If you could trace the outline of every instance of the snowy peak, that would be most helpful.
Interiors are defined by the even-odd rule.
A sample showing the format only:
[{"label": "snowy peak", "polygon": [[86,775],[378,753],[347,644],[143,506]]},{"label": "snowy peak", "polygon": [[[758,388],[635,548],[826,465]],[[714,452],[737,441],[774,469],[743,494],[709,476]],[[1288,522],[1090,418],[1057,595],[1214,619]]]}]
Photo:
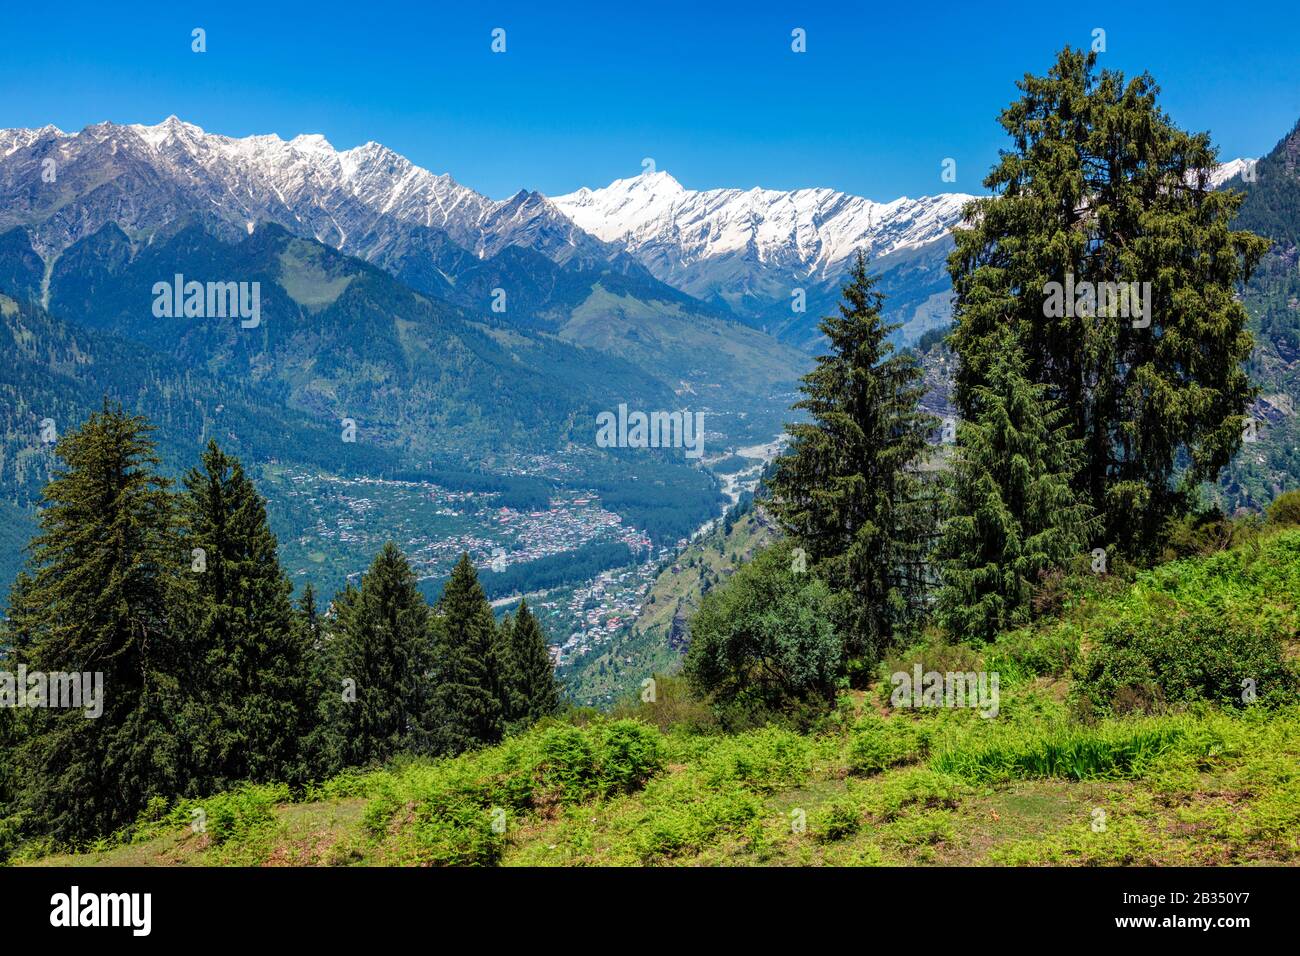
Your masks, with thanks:
[{"label": "snowy peak", "polygon": [[[260,221],[271,222],[372,262],[390,264],[413,249],[439,249],[454,259],[456,247],[482,260],[513,246],[530,249],[561,265],[651,275],[677,290],[765,323],[789,312],[792,288],[808,286],[833,297],[852,257],[862,249],[884,273],[897,268],[897,282],[887,288],[898,308],[921,310],[923,323],[933,323],[943,307],[945,242],[971,195],[952,193],[880,202],[822,187],[781,191],[759,187],[689,190],[666,171],[658,170],[552,198],[525,189],[495,201],[374,141],[340,152],[322,134],[223,136],[171,115],[156,125],[98,123],[71,135],[55,128],[0,130],[0,231],[24,225],[41,255],[52,256],[111,222],[131,234],[148,235],[190,215],[238,239]],[[57,158],[58,189],[32,189],[49,157]],[[1250,161],[1238,158],[1217,168],[1209,180],[1217,186],[1245,169]],[[440,268],[425,261],[404,265],[420,276]]]},{"label": "snowy peak", "polygon": [[20,128],[0,130],[0,159],[20,150],[27,148],[39,142],[58,139],[67,136],[63,131],[52,125],[48,125],[38,129],[26,129]]},{"label": "snowy peak", "polygon": [[1209,187],[1215,189],[1252,166],[1257,160],[1252,158],[1237,158],[1221,164],[1212,171],[1207,178]]},{"label": "snowy peak", "polygon": [[606,241],[625,244],[633,254],[670,251],[683,264],[750,252],[760,261],[801,264],[810,274],[840,265],[861,247],[875,257],[937,241],[959,220],[962,205],[972,197],[964,194],[951,194],[881,203],[823,188],[782,191],[759,188],[690,191],[664,171],[616,181],[602,189],[583,189],[553,199],[557,207],[579,226]]},{"label": "snowy peak", "polygon": [[[83,215],[38,208],[53,193],[26,197],[34,208],[9,209],[15,221],[55,220],[37,241],[44,253],[56,252],[113,220],[125,228],[146,231],[164,227],[182,209],[216,219],[246,234],[249,222],[267,220],[369,260],[414,227],[443,230],[454,242],[481,257],[510,244],[530,244],[561,264],[576,255],[607,262],[619,253],[578,229],[539,193],[497,202],[444,176],[418,166],[387,147],[373,142],[339,152],[322,134],[305,133],[286,140],[275,134],[233,137],[210,133],[173,115],[156,125],[101,123],[68,135],[54,129],[0,131],[0,159],[25,166],[35,158],[28,150],[44,141],[59,137],[60,183],[84,182],[90,197],[107,162],[115,177],[109,188],[122,190],[129,202],[107,202],[107,193],[93,201],[105,205]],[[0,209],[0,228],[10,218]]]},{"label": "snowy peak", "polygon": [[557,208],[580,227],[607,242],[621,245],[658,279],[700,298],[727,301],[733,308],[751,312],[788,299],[790,288],[804,281],[834,281],[846,271],[850,259],[860,249],[875,259],[942,241],[961,216],[962,206],[973,197],[965,194],[947,194],[882,203],[821,187],[783,191],[760,188],[688,190],[666,172],[659,171],[616,181],[603,189],[584,189],[552,199]]}]

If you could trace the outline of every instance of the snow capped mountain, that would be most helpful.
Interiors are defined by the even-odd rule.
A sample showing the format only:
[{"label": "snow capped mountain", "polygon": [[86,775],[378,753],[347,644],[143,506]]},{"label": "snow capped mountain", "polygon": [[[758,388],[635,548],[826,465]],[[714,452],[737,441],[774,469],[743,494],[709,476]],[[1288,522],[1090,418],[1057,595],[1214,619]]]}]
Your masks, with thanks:
[{"label": "snow capped mountain", "polygon": [[[945,257],[968,194],[950,193],[880,202],[826,188],[688,190],[666,172],[653,172],[552,198],[524,190],[496,201],[373,142],[340,152],[319,134],[232,137],[213,134],[173,116],[154,126],[101,123],[70,134],[53,127],[0,130],[0,233],[21,225],[46,261],[111,221],[140,241],[197,217],[232,239],[246,234],[266,220],[374,263],[422,291],[451,298],[468,294],[458,278],[511,247],[532,251],[561,267],[619,272],[710,303],[805,347],[815,347],[817,318],[833,306],[852,257],[861,249],[873,260],[889,319],[903,324],[904,342],[949,319]],[[1216,168],[1209,181],[1216,186],[1245,169],[1250,160],[1237,159]],[[538,289],[558,285],[530,266]],[[806,310],[791,307],[801,289]]]},{"label": "snow capped mountain", "polygon": [[[904,337],[910,339],[945,319],[942,266],[949,245],[948,232],[960,220],[962,207],[972,196],[954,193],[882,203],[824,188],[783,191],[757,188],[689,191],[666,172],[651,172],[595,190],[585,188],[553,199],[555,206],[585,230],[606,241],[622,245],[657,278],[700,299],[724,302],[733,312],[807,346],[815,342],[817,318],[833,303],[851,260],[860,249],[877,262],[892,319],[905,325]],[[807,312],[792,312],[792,295],[803,289]]]},{"label": "snow capped mountain", "polygon": [[1250,158],[1237,158],[1221,164],[1210,173],[1207,179],[1209,186],[1215,190],[1226,182],[1254,165],[1257,160]]},{"label": "snow capped mountain", "polygon": [[555,205],[581,227],[606,241],[622,243],[643,261],[686,270],[697,262],[742,254],[750,255],[756,263],[801,271],[803,275],[822,279],[837,271],[861,248],[874,258],[930,243],[942,238],[960,217],[961,208],[972,196],[957,193],[880,203],[828,189],[809,188],[785,192],[758,188],[696,191],[685,189],[667,172],[655,172],[617,181],[602,189],[586,189],[554,198]]},{"label": "snow capped mountain", "polygon": [[[0,131],[0,229],[27,224],[43,254],[53,254],[110,221],[143,232],[164,227],[180,213],[203,214],[246,232],[258,221],[271,221],[360,257],[372,259],[414,227],[440,230],[482,259],[510,245],[527,245],[560,263],[597,264],[619,259],[619,251],[580,231],[540,194],[524,192],[497,202],[455,182],[449,175],[433,174],[376,142],[339,152],[320,134],[301,135],[287,141],[274,134],[237,138],[209,133],[174,116],[155,126],[102,123],[70,135],[54,128]],[[41,161],[53,158],[60,190],[37,190]],[[68,210],[59,208],[70,192],[77,197]]]},{"label": "snow capped mountain", "polygon": [[[552,199],[556,207],[586,231],[610,243],[622,245],[657,278],[700,299],[725,301],[735,312],[802,339],[809,329],[788,314],[792,290],[807,286],[820,307],[832,302],[852,258],[860,249],[873,261],[887,295],[886,310],[892,319],[903,323],[906,341],[946,318],[947,304],[939,294],[942,260],[950,246],[949,233],[961,220],[962,207],[975,196],[958,192],[881,202],[822,188],[782,191],[758,188],[687,190],[667,172],[657,171],[616,181],[601,189],[584,188]],[[1247,167],[1252,160],[1236,159],[1217,167],[1208,177],[1212,187],[1219,186]]]},{"label": "snow capped mountain", "polygon": [[0,130],[0,158],[5,157],[16,151],[25,147],[42,138],[49,137],[62,137],[68,135],[52,125],[48,125],[39,129],[8,129]]}]

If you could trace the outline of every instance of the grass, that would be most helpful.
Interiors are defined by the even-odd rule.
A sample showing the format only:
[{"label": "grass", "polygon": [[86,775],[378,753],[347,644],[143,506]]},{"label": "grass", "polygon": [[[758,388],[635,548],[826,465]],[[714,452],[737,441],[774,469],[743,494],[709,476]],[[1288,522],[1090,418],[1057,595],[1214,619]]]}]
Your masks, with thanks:
[{"label": "grass", "polygon": [[[1300,864],[1300,707],[1106,720],[1092,726],[1055,726],[1022,699],[1019,717],[1002,727],[942,714],[867,714],[847,727],[806,737],[771,728],[726,737],[664,732],[631,720],[539,728],[501,746],[453,760],[426,761],[334,778],[296,802],[277,788],[246,788],[197,804],[182,804],[91,852],[14,861],[53,865],[1146,865],[1233,863]],[[862,737],[879,734],[891,740],[933,740],[934,752],[915,746],[885,768],[863,776],[858,763]],[[190,811],[201,805],[207,812],[207,832],[194,832]]]}]

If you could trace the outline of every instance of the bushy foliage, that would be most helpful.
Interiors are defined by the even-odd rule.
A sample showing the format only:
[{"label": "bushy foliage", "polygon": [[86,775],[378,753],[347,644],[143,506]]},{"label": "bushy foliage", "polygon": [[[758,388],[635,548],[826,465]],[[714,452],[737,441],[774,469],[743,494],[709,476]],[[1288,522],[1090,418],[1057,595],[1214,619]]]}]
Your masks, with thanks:
[{"label": "bushy foliage", "polygon": [[824,843],[841,840],[858,832],[862,825],[862,816],[860,808],[850,800],[837,800],[829,803],[823,808],[820,819],[815,828],[815,833],[818,840]]},{"label": "bushy foliage", "polygon": [[1292,489],[1278,496],[1268,507],[1267,514],[1269,523],[1276,526],[1285,527],[1300,525],[1300,489]]},{"label": "bushy foliage", "polygon": [[634,792],[663,768],[663,740],[656,730],[633,720],[601,721],[584,728],[558,723],[545,724],[492,748],[433,763],[419,762],[366,777],[365,792],[371,799],[366,811],[366,826],[375,838],[393,843],[392,852],[401,859],[428,864],[491,864],[500,856],[505,833],[518,822],[518,814],[530,811],[545,813],[588,800]]},{"label": "bushy foliage", "polygon": [[852,729],[849,746],[848,765],[851,773],[862,775],[874,774],[894,766],[919,760],[927,753],[930,742],[929,729],[903,717],[886,719],[870,715],[858,721]]},{"label": "bushy foliage", "polygon": [[656,673],[652,676],[654,694],[643,699],[644,690],[639,689],[610,709],[611,718],[632,718],[654,726],[665,732],[673,728],[695,733],[717,732],[722,727],[717,711],[706,699],[695,693],[684,675]]},{"label": "bushy foliage", "polygon": [[1082,715],[1136,710],[1146,712],[1196,701],[1209,701],[1230,706],[1290,702],[1300,693],[1295,665],[1285,660],[1283,640],[1300,634],[1300,531],[1286,531],[1265,539],[1256,547],[1227,551],[1202,560],[1173,562],[1143,574],[1091,637],[1095,645],[1074,666],[1073,702]]},{"label": "bushy foliage", "polygon": [[1296,699],[1298,674],[1283,658],[1276,616],[1266,615],[1243,620],[1227,608],[1199,607],[1186,611],[1118,621],[1103,631],[1099,642],[1075,670],[1077,701],[1084,714],[1101,712],[1158,711],[1167,706],[1204,700],[1230,706],[1242,706],[1253,702],[1274,703]]},{"label": "bushy foliage", "polygon": [[213,844],[219,845],[246,837],[255,830],[269,826],[274,820],[273,811],[278,804],[290,802],[290,789],[284,784],[263,785],[246,784],[198,801],[181,801],[167,819],[172,825],[189,827],[194,832],[207,835]]},{"label": "bushy foliage", "polygon": [[990,647],[985,659],[987,669],[1001,674],[1004,680],[1037,676],[1060,678],[1068,675],[1079,654],[1080,630],[1070,622],[1061,622],[1055,626],[1046,628],[1025,627],[1005,633]]},{"label": "bushy foliage", "polygon": [[1165,562],[1189,557],[1206,556],[1236,547],[1253,539],[1258,533],[1257,521],[1247,518],[1233,520],[1224,515],[1216,507],[1187,515],[1169,522],[1167,526],[1163,555]]},{"label": "bushy foliage", "polygon": [[789,544],[770,547],[706,597],[691,624],[691,644],[683,668],[695,690],[728,701],[752,702],[776,708],[787,702],[832,701],[843,647],[833,625],[830,592],[825,583],[793,562]]}]

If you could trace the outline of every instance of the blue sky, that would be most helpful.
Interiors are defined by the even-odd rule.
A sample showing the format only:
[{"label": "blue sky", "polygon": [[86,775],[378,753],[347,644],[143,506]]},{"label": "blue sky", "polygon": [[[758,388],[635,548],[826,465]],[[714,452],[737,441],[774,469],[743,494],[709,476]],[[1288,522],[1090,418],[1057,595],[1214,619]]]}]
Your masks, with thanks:
[{"label": "blue sky", "polygon": [[[1098,3],[1063,6],[1051,3],[710,3],[391,3],[369,0],[255,4],[229,0],[213,4],[8,3],[0,14],[5,59],[0,74],[0,127],[53,124],[70,131],[101,120],[154,123],[174,113],[211,131],[227,134],[320,132],[341,149],[373,139],[496,198],[524,188],[556,194],[637,174],[646,156],[690,188],[827,186],[879,199],[957,189],[973,192],[1005,142],[995,116],[1015,95],[1014,82],[1027,71],[1043,73],[1061,45],[1090,45],[1094,27],[1107,30],[1103,65],[1133,74],[1147,68],[1163,87],[1162,104],[1182,127],[1211,131],[1224,159],[1266,152],[1300,117],[1300,18],[1296,4]],[[948,156],[958,161],[956,186],[940,181],[940,163]],[[191,53],[191,29],[207,30],[207,53]],[[491,30],[506,29],[506,54],[491,53]],[[807,53],[790,51],[793,28],[807,30]]]}]

